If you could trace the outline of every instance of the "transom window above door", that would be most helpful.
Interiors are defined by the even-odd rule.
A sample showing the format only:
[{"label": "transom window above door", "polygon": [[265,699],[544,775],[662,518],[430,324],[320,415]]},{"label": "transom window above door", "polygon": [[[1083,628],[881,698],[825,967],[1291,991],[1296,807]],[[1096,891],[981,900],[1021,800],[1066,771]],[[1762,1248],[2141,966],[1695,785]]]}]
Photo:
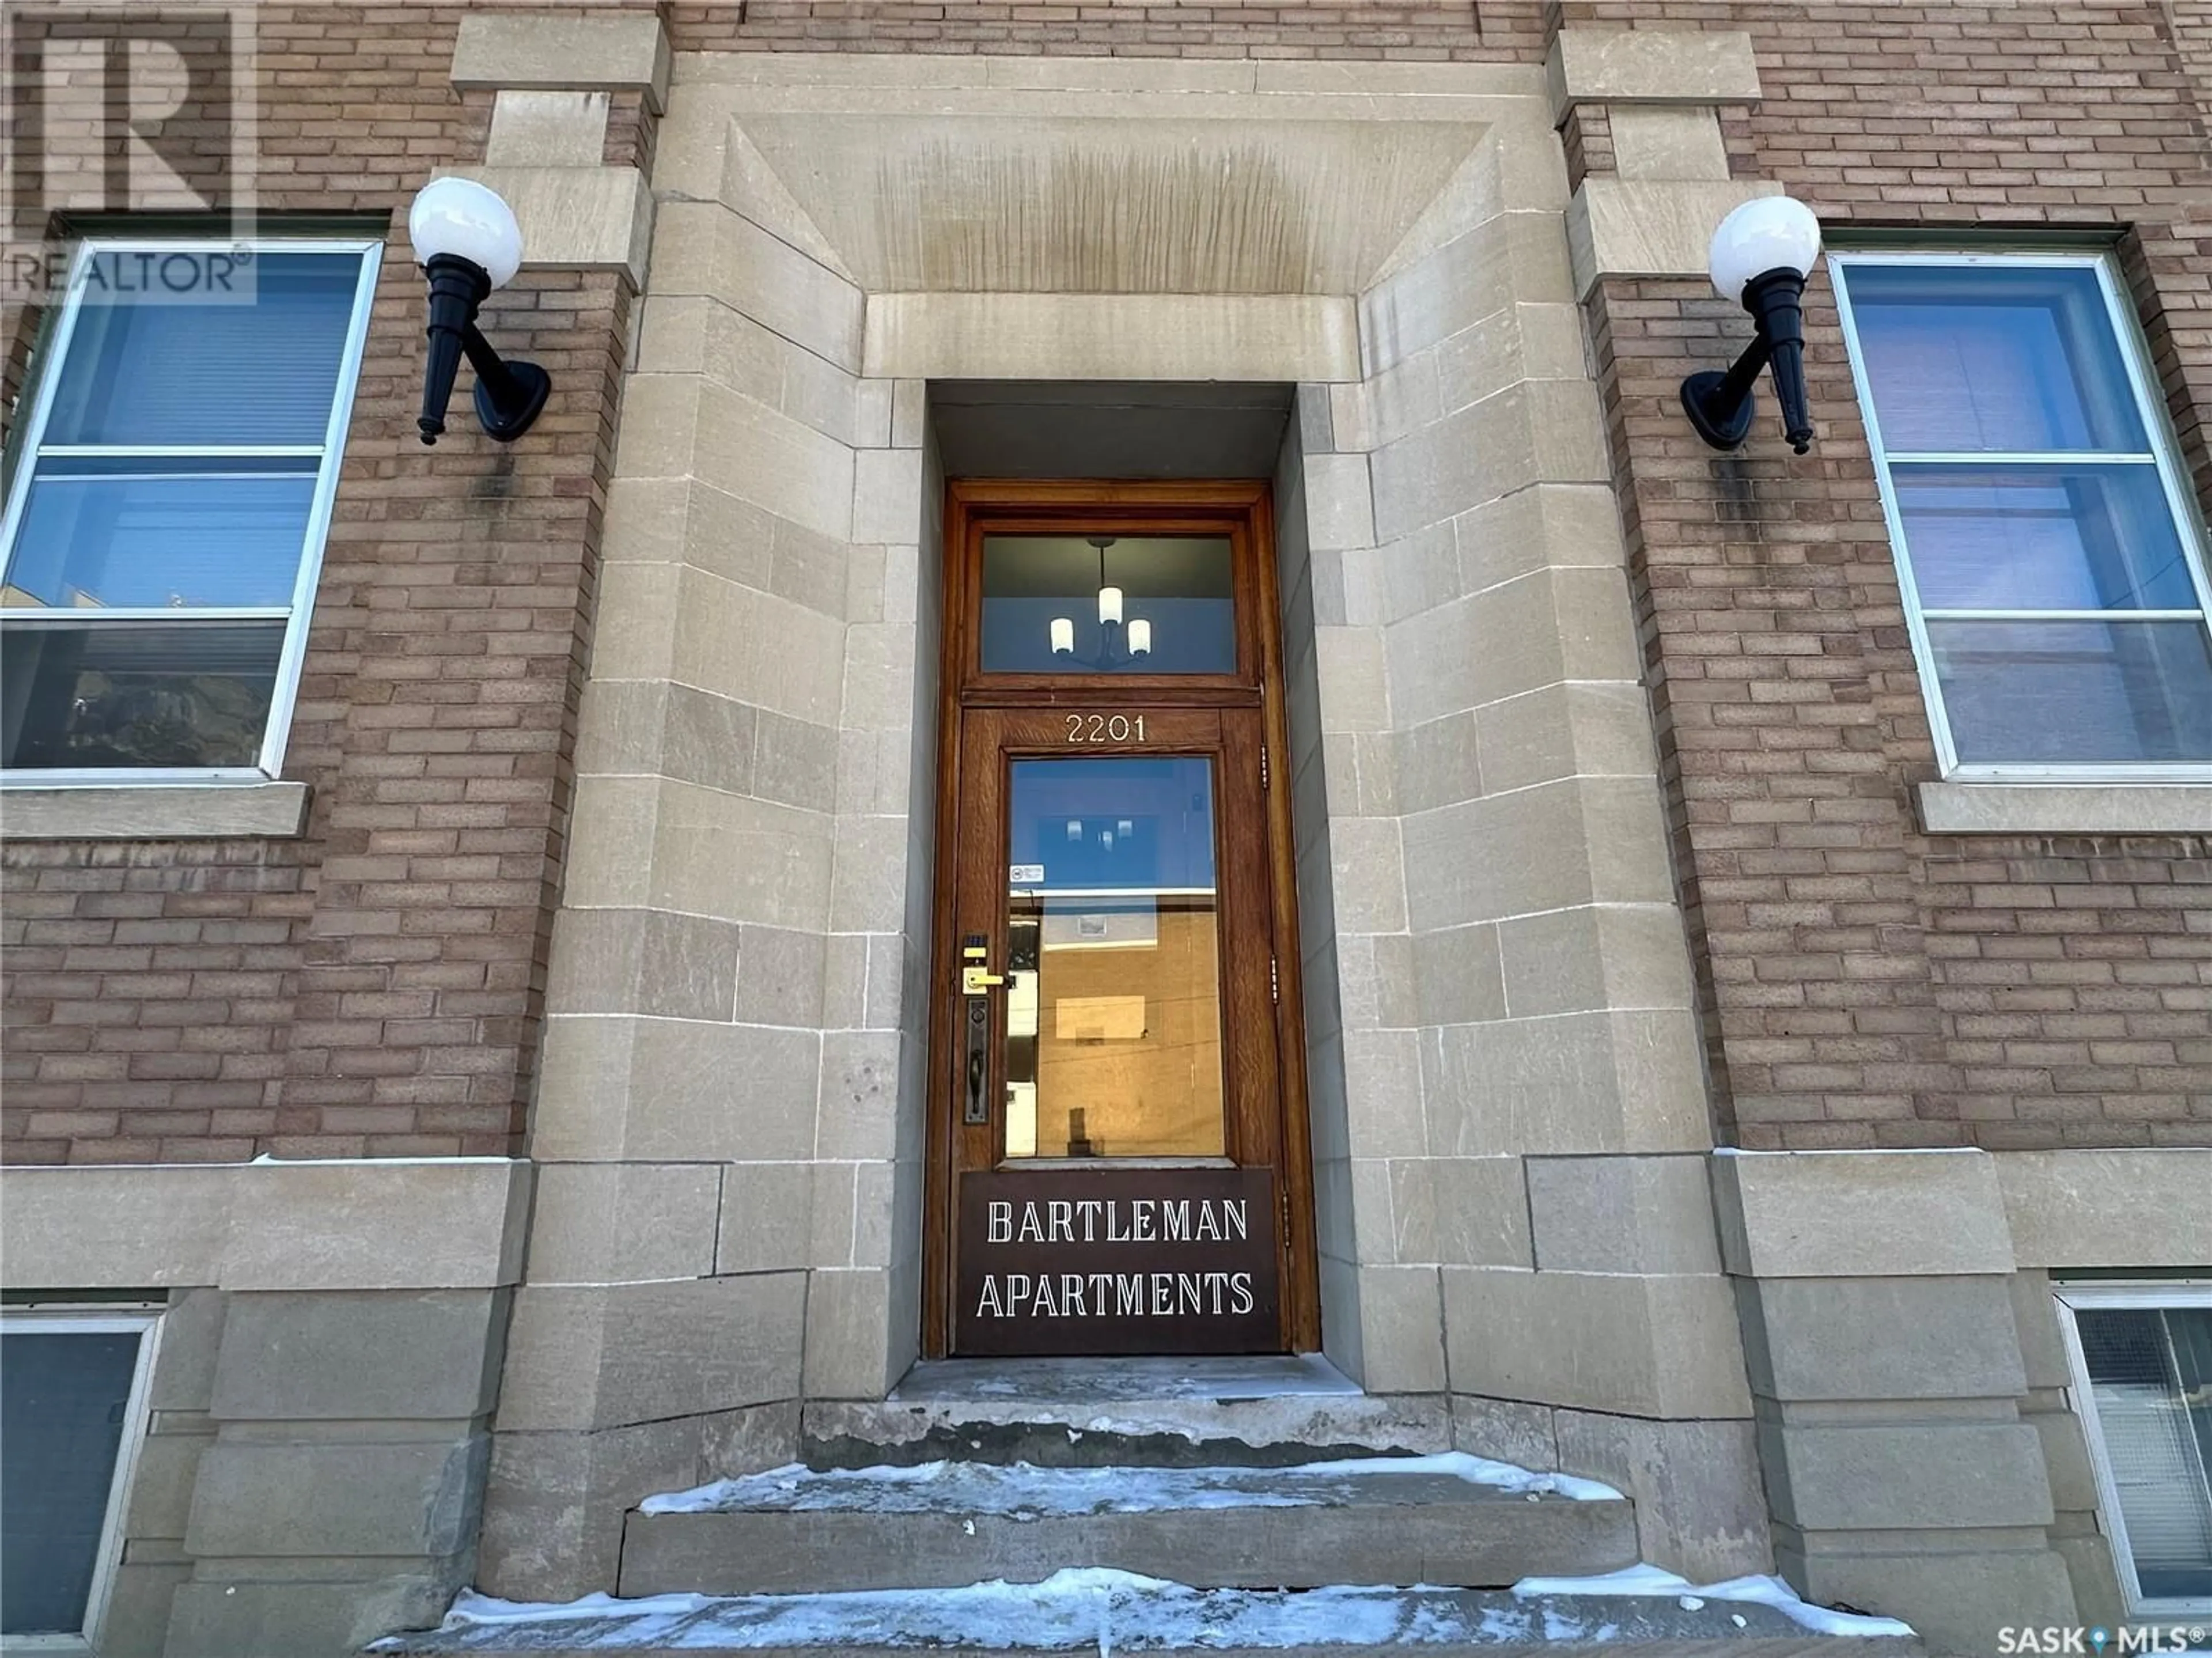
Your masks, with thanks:
[{"label": "transom window above door", "polygon": [[987,534],[982,542],[981,667],[985,672],[1065,673],[1235,674],[1238,665],[1231,545],[1228,537],[1119,535],[1079,536]]},{"label": "transom window above door", "polygon": [[2212,776],[2212,588],[2208,588],[2201,522],[2152,389],[2143,349],[2108,259],[2096,254],[1982,254],[1834,253],[1831,264],[1944,774],[1967,779],[2159,779]]}]

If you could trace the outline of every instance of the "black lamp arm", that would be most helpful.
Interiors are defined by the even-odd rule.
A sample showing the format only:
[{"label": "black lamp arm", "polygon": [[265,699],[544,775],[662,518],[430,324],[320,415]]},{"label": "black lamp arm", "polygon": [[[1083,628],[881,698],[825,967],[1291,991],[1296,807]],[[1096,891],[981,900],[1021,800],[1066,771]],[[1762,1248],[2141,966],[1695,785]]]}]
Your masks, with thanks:
[{"label": "black lamp arm", "polygon": [[1761,373],[1771,366],[1787,440],[1798,455],[1808,452],[1814,434],[1803,373],[1802,274],[1785,267],[1757,276],[1745,287],[1743,303],[1754,319],[1756,337],[1726,372],[1705,371],[1688,376],[1682,383],[1680,398],[1694,428],[1711,446],[1726,450],[1739,447],[1748,434],[1753,410],[1753,388]]},{"label": "black lamp arm", "polygon": [[436,255],[424,264],[430,292],[423,404],[418,424],[423,444],[434,444],[445,429],[444,417],[462,355],[466,356],[477,374],[474,400],[480,423],[495,440],[511,442],[526,431],[542,410],[550,394],[550,376],[534,364],[503,360],[476,325],[476,314],[491,287],[488,274],[473,262],[452,255]]}]

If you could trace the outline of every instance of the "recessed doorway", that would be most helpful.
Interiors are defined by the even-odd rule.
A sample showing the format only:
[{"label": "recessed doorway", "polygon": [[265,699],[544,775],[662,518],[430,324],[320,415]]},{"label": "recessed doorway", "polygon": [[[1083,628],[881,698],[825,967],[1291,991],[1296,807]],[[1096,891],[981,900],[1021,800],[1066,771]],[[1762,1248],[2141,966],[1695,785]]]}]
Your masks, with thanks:
[{"label": "recessed doorway", "polygon": [[1319,1345],[1290,823],[1269,501],[1264,483],[958,483],[948,493],[924,1351],[933,1356],[1250,1353],[1311,1351]]}]

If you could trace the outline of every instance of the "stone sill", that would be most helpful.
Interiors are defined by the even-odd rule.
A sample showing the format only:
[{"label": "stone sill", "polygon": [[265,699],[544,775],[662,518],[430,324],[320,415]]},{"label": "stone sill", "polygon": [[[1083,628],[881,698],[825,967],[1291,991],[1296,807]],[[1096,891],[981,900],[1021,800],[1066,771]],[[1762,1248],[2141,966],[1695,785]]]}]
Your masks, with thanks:
[{"label": "stone sill", "polygon": [[309,789],[303,782],[274,780],[246,783],[106,784],[10,787],[0,791],[0,841],[157,840],[242,838],[295,838],[304,831]]},{"label": "stone sill", "polygon": [[2212,834],[2212,780],[2204,783],[2085,785],[1932,782],[1916,785],[1914,794],[1920,824],[1926,834],[2030,834],[2124,835]]}]

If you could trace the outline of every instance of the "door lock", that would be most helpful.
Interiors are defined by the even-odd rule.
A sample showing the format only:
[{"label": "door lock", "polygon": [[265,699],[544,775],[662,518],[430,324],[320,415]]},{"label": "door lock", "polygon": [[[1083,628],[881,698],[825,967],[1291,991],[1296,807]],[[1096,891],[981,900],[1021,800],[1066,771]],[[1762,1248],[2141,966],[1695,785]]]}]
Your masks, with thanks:
[{"label": "door lock", "polygon": [[990,988],[1004,985],[1006,981],[1005,975],[993,975],[982,964],[968,964],[962,969],[962,994],[970,997],[984,996]]}]

